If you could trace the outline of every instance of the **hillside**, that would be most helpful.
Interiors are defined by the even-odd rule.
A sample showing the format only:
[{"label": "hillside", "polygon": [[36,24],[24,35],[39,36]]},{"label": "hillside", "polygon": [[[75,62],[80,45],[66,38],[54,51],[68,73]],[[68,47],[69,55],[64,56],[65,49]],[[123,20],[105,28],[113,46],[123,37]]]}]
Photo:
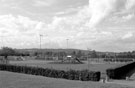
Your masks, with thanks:
[{"label": "hillside", "polygon": [[[39,49],[33,48],[35,49],[16,49],[23,52],[27,51],[32,52],[64,52],[69,53],[75,51],[76,52],[80,51],[80,49]],[[88,53],[88,51],[86,50],[81,50],[83,53]]]},{"label": "hillside", "polygon": [[[76,52],[81,51],[82,53],[87,54],[93,51],[84,50],[78,49],[42,49],[35,48],[31,49],[15,49],[21,52],[32,52],[30,53],[37,52],[62,52],[71,53],[75,51]],[[113,55],[115,52],[106,52],[96,51],[97,54],[103,54],[108,53]]]}]

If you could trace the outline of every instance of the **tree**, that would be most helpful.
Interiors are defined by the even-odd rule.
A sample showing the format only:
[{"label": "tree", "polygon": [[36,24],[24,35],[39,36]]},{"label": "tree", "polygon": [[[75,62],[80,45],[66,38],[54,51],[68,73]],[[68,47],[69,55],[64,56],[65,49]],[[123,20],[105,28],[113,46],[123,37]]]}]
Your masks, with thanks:
[{"label": "tree", "polygon": [[33,54],[34,56],[38,56],[38,52],[34,52]]},{"label": "tree", "polygon": [[7,56],[11,55],[15,55],[15,53],[16,53],[14,49],[7,47],[3,47],[0,52],[0,55],[3,56],[7,57]]},{"label": "tree", "polygon": [[11,55],[15,55],[15,50],[14,50],[11,48],[7,47],[3,47],[0,51],[0,55],[5,57],[3,59],[4,62],[2,62],[6,64],[9,63],[8,56]]},{"label": "tree", "polygon": [[66,53],[64,52],[58,52],[58,56],[61,57],[62,57],[66,56]]},{"label": "tree", "polygon": [[71,55],[76,56],[76,52],[74,50],[71,54]]},{"label": "tree", "polygon": [[82,52],[80,51],[82,50],[79,50],[76,55],[79,59],[82,55],[83,56]]},{"label": "tree", "polygon": [[97,53],[94,49],[91,54],[92,59],[93,58],[97,58]]}]

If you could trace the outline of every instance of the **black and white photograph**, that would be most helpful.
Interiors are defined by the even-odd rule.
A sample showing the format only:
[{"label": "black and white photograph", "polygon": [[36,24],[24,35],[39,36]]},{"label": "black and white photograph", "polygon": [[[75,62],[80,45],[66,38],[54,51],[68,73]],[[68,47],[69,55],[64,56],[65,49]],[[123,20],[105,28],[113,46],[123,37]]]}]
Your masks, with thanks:
[{"label": "black and white photograph", "polygon": [[0,0],[0,88],[135,88],[135,0]]}]

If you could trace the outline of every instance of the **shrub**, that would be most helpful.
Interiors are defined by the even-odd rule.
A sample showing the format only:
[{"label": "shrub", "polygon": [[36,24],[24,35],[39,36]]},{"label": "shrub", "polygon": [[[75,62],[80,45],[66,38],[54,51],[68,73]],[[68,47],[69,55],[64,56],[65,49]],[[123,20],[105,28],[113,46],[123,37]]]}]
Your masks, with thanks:
[{"label": "shrub", "polygon": [[130,63],[119,67],[108,69],[106,71],[108,77],[114,79],[125,79],[125,78],[130,76],[133,74],[130,72],[133,72],[131,71],[135,69],[135,62],[132,63]]},{"label": "shrub", "polygon": [[6,64],[0,64],[0,70],[4,71],[8,71],[13,72],[22,73],[34,75],[38,75],[48,77],[58,78],[62,78],[71,80],[75,80],[88,81],[99,81],[100,79],[100,72],[97,72],[86,70],[79,71],[75,70],[70,70],[66,71],[62,70],[58,70],[46,68],[32,67],[25,66],[21,66]]}]

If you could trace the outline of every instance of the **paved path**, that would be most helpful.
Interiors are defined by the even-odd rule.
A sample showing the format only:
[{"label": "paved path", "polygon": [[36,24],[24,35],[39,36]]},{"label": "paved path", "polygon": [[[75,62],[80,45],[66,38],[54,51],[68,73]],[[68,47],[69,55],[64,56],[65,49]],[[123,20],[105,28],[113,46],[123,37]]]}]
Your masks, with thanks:
[{"label": "paved path", "polygon": [[111,80],[105,83],[114,84],[127,85],[128,86],[135,87],[135,79],[133,80]]},{"label": "paved path", "polygon": [[108,82],[106,83],[111,83],[118,84],[125,85],[133,87],[135,87],[135,73],[128,79],[130,80],[111,80]]}]

